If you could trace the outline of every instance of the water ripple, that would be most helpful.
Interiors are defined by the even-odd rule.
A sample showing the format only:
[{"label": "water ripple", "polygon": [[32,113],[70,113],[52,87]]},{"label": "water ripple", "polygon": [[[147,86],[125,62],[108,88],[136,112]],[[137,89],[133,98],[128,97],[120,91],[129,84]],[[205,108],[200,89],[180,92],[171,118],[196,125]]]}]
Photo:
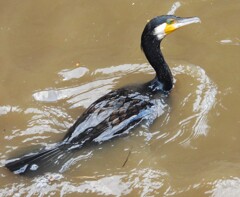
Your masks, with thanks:
[{"label": "water ripple", "polygon": [[[19,196],[23,195],[34,196],[34,195],[43,196],[56,195],[61,196],[70,195],[76,193],[90,193],[98,195],[106,195],[121,196],[129,194],[137,190],[140,195],[138,196],[155,195],[160,193],[157,192],[164,184],[164,180],[169,175],[165,172],[162,172],[158,170],[154,170],[149,168],[144,168],[139,170],[133,169],[130,174],[122,173],[115,175],[108,175],[110,176],[99,175],[92,177],[74,177],[70,180],[66,177],[61,174],[54,173],[50,174],[46,174],[43,176],[37,177],[30,182],[32,183],[28,186],[24,184],[12,184],[3,189],[0,189],[1,194],[4,196]],[[81,181],[82,178],[86,181]]]},{"label": "water ripple", "polygon": [[[188,91],[184,90],[177,99],[177,103],[180,103],[179,111],[173,113],[178,113],[182,110],[192,108],[188,116],[182,117],[178,121],[180,126],[174,130],[176,131],[164,136],[165,143],[181,139],[181,144],[185,145],[189,144],[191,140],[200,136],[206,136],[208,132],[208,119],[207,117],[209,112],[213,107],[216,102],[217,87],[211,79],[210,79],[202,68],[198,66],[188,64],[186,65],[180,65],[172,69],[175,79],[179,76],[184,75],[191,78],[191,84],[185,84],[186,88],[193,91]],[[154,72],[148,64],[125,64],[123,65],[113,66],[105,68],[97,69],[87,75],[92,76],[99,75],[102,77],[97,80],[84,84],[78,86],[55,89],[47,88],[47,90],[39,91],[34,93],[33,96],[37,101],[48,102],[54,102],[65,99],[70,105],[70,108],[82,107],[86,108],[99,97],[112,90],[115,84],[125,75],[131,73],[145,73],[150,74]],[[162,126],[170,124],[172,118],[170,114],[172,110],[171,108],[164,116],[161,125]],[[70,79],[76,77],[76,76],[73,72],[76,68],[72,70],[64,70],[65,75]],[[79,77],[83,75],[78,73]],[[63,71],[58,72],[63,74]],[[175,85],[178,86],[178,81]],[[85,74],[87,72],[81,71]]]},{"label": "water ripple", "polygon": [[192,138],[195,138],[201,135],[206,136],[209,130],[208,127],[208,115],[210,111],[214,106],[216,102],[216,97],[218,90],[216,84],[210,79],[202,68],[198,66],[192,65],[181,65],[173,69],[173,71],[175,76],[182,74],[189,76],[196,81],[193,89],[195,89],[195,92],[187,92],[187,95],[183,98],[182,105],[183,110],[187,101],[189,104],[193,103],[192,108],[192,114],[180,121],[179,122],[182,128],[186,127],[188,125],[192,125],[192,130],[191,135],[181,142],[183,144],[189,144]]}]

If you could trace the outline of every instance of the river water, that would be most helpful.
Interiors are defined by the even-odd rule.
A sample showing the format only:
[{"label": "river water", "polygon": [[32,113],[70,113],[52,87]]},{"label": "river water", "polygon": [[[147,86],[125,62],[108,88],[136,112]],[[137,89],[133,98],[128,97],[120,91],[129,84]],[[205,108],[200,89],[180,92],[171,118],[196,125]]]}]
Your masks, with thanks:
[{"label": "river water", "polygon": [[[85,0],[19,1],[6,1],[0,0],[0,94],[0,196],[153,196],[214,196],[240,197],[240,107],[239,103],[240,69],[240,27],[238,23],[240,15],[240,1],[210,0],[184,0],[179,2],[158,0],[140,1],[119,0],[113,1],[108,0],[90,1]],[[178,7],[175,14],[179,16],[199,16],[203,23],[189,26],[170,34],[162,43],[162,50],[174,75],[175,85],[168,100],[168,107],[165,113],[149,128],[142,126],[135,129],[130,135],[81,151],[69,161],[68,169],[62,173],[48,173],[30,178],[13,174],[3,167],[6,159],[58,141],[64,136],[66,131],[89,105],[99,97],[114,89],[133,83],[143,83],[154,77],[154,73],[140,49],[140,36],[147,21],[155,16],[165,14],[174,8]]]}]

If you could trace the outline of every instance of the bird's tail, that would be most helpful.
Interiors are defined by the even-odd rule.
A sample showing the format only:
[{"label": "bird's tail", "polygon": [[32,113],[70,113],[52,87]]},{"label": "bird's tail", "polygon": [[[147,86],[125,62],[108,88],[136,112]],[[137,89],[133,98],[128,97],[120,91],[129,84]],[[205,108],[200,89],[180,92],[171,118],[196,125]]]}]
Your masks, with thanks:
[{"label": "bird's tail", "polygon": [[72,145],[68,144],[60,144],[51,149],[39,151],[38,153],[31,153],[19,158],[12,159],[7,161],[5,165],[9,170],[16,174],[33,175],[39,174],[44,172],[53,171],[59,171],[61,168],[63,163],[72,156]]}]

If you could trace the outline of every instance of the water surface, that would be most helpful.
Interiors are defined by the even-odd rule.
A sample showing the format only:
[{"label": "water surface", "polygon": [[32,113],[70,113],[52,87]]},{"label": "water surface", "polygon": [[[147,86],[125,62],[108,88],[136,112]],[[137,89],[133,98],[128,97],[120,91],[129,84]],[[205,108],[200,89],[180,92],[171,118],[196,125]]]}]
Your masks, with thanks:
[{"label": "water surface", "polygon": [[128,84],[145,82],[153,78],[154,73],[140,49],[140,37],[146,21],[158,15],[169,13],[175,1],[152,0],[148,1],[118,1],[102,0],[93,2],[82,0],[34,1],[27,0],[23,1],[0,1],[0,89],[1,93],[0,106],[0,141],[1,145],[0,156],[0,196],[94,196],[98,195],[125,196],[240,196],[240,147],[239,138],[240,116],[239,95],[240,27],[238,23],[240,4],[238,0],[227,1],[219,0],[192,1],[188,0],[178,2],[179,7],[175,14],[181,16],[199,16],[203,22],[182,29],[168,36],[162,43],[162,48],[165,58],[172,69],[175,80],[175,85],[168,100],[166,112],[149,128],[143,125],[129,135],[81,152],[68,162],[72,165],[63,173],[50,173],[32,178],[14,175],[2,167],[7,158],[49,144],[55,143],[63,137],[66,131],[90,104],[105,93]]}]

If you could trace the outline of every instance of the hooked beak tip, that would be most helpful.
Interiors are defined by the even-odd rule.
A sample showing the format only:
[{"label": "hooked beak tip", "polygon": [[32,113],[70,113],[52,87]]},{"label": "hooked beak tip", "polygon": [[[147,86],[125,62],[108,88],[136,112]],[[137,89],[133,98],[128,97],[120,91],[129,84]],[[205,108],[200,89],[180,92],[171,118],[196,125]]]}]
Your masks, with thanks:
[{"label": "hooked beak tip", "polygon": [[196,23],[201,23],[201,19],[198,17],[194,17],[192,18],[195,22]]}]

